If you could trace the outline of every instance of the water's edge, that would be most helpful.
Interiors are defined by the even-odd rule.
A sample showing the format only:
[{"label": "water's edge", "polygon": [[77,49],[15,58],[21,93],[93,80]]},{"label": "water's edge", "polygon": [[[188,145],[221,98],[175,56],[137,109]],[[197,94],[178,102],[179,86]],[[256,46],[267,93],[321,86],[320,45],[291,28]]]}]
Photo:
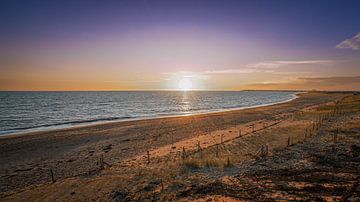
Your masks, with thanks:
[{"label": "water's edge", "polygon": [[273,105],[285,103],[297,99],[299,94],[306,93],[304,92],[294,92],[291,98],[287,100],[272,103],[256,105],[243,107],[238,107],[225,109],[211,110],[201,111],[193,113],[179,114],[159,115],[155,116],[133,117],[135,118],[129,117],[109,118],[105,119],[91,120],[87,120],[74,122],[54,124],[50,125],[36,126],[32,128],[17,129],[17,130],[2,131],[0,134],[0,138],[5,137],[13,136],[24,135],[35,132],[46,132],[80,127],[96,125],[108,123],[124,122],[129,121],[147,120],[163,118],[167,118],[187,116],[196,115],[203,115],[222,112],[236,111],[239,110],[248,109]]}]

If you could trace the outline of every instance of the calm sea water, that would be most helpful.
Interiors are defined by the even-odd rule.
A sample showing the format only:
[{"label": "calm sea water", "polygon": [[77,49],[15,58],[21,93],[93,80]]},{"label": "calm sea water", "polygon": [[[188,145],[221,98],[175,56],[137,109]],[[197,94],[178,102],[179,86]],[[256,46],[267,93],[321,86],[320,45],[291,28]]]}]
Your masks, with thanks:
[{"label": "calm sea water", "polygon": [[295,92],[265,91],[214,92],[195,91],[183,92],[179,91],[135,92],[118,92],[113,92],[0,92],[0,134],[5,134],[62,128],[75,125],[86,124],[102,121],[110,121],[176,115],[192,114],[216,111],[220,111],[226,109],[251,107],[255,106],[287,101],[294,97]]}]

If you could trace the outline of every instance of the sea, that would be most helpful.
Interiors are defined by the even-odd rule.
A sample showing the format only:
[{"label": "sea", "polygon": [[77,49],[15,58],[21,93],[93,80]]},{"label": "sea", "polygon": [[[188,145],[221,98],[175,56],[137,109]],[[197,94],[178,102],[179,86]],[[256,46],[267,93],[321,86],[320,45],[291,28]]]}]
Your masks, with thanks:
[{"label": "sea", "polygon": [[121,121],[143,119],[172,116],[180,116],[247,108],[274,104],[288,101],[295,98],[297,92],[291,91],[85,91],[72,92],[0,92],[0,135],[57,129],[83,125],[87,125],[102,122]]}]

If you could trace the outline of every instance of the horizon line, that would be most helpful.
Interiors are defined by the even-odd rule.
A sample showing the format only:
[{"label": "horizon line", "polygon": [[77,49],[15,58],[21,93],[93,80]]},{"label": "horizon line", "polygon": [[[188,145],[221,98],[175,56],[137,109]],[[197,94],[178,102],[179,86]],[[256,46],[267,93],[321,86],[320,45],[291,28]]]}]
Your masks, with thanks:
[{"label": "horizon line", "polygon": [[201,90],[197,89],[193,90],[189,90],[167,89],[146,89],[148,90],[142,89],[135,89],[131,90],[0,90],[0,92],[157,92],[162,91],[167,92],[165,91],[172,92],[202,92],[230,92],[251,91],[274,91],[295,92],[309,92],[313,91],[318,92],[360,92],[360,91],[354,90],[326,90],[310,89],[312,90],[306,89],[255,89],[249,89],[229,90],[221,89],[205,90]]}]

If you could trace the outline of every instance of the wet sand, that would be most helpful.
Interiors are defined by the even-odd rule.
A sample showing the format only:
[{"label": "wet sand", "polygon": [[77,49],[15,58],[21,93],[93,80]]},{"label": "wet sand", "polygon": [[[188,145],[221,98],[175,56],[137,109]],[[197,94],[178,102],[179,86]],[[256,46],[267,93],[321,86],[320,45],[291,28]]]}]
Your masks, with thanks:
[{"label": "wet sand", "polygon": [[[50,171],[52,168],[56,181],[76,176],[81,176],[85,174],[90,174],[99,167],[99,158],[103,158],[107,164],[114,165],[133,162],[142,157],[149,151],[153,155],[160,156],[174,148],[174,153],[185,147],[189,150],[194,150],[198,141],[202,142],[200,147],[209,147],[220,142],[222,134],[218,131],[227,130],[230,135],[223,136],[223,141],[231,140],[237,136],[240,128],[243,133],[253,130],[248,127],[255,122],[255,127],[268,126],[289,117],[294,113],[340,99],[347,94],[338,93],[305,93],[290,102],[248,109],[179,117],[174,117],[132,121],[106,123],[80,127],[59,130],[29,133],[25,135],[0,136],[0,192],[4,194],[51,181]],[[212,139],[207,135],[211,134]]]}]

